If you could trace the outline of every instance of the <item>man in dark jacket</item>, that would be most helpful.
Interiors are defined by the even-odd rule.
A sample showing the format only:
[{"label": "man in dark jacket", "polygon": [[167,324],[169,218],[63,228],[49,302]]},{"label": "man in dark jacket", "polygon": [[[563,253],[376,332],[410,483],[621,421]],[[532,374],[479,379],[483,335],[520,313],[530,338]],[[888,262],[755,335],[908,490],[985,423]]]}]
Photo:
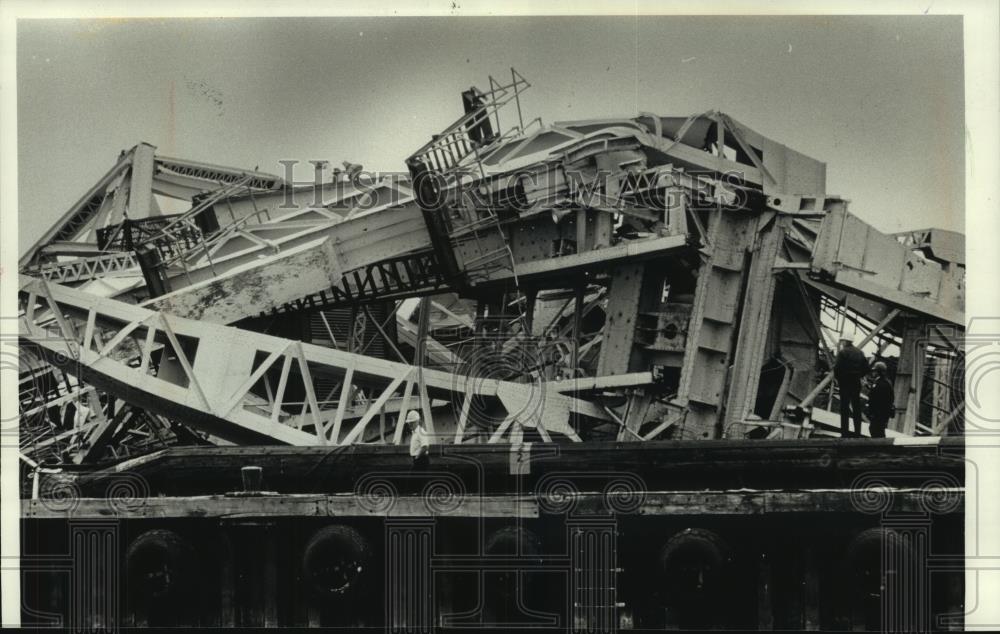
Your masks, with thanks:
[{"label": "man in dark jacket", "polygon": [[892,383],[887,378],[887,367],[884,362],[878,361],[873,366],[876,375],[874,383],[869,391],[868,404],[870,424],[870,434],[872,438],[884,438],[888,420],[894,416],[894,391]]},{"label": "man in dark jacket", "polygon": [[834,374],[840,389],[840,413],[842,437],[847,437],[851,436],[848,424],[849,413],[853,413],[855,437],[861,435],[862,412],[861,405],[861,381],[869,372],[868,362],[863,353],[849,339],[843,338],[840,342],[840,347],[835,361]]}]

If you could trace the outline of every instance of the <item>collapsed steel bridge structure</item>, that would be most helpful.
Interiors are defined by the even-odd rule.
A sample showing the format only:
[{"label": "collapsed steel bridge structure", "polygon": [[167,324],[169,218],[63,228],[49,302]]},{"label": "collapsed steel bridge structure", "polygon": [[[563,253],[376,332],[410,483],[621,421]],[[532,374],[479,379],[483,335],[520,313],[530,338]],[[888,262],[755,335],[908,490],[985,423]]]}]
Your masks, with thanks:
[{"label": "collapsed steel bridge structure", "polygon": [[[318,162],[315,183],[293,183],[273,175],[161,156],[146,142],[132,148],[20,259],[21,427],[26,521],[104,517],[101,486],[129,473],[151,488],[141,507],[115,510],[118,518],[303,517],[322,504],[329,515],[380,515],[365,502],[369,490],[309,478],[319,459],[360,476],[365,469],[405,470],[406,412],[419,410],[441,456],[479,456],[483,473],[532,474],[534,491],[444,480],[480,496],[473,511],[424,507],[390,486],[400,517],[524,518],[554,512],[544,455],[587,456],[558,491],[586,505],[593,486],[617,514],[718,514],[764,495],[776,513],[848,512],[850,460],[870,460],[869,471],[916,464],[941,471],[950,493],[962,491],[947,435],[962,435],[962,337],[964,326],[964,248],[962,235],[936,229],[886,235],[849,212],[848,200],[827,192],[825,164],[761,135],[721,112],[558,122],[525,121],[520,100],[529,82],[512,70],[510,82],[462,93],[465,114],[406,159],[407,174],[370,174],[349,163],[329,175]],[[892,366],[897,410],[887,441],[823,440],[840,436],[832,345],[843,334]],[[780,451],[806,453],[834,482],[818,478],[805,495],[767,476],[767,493],[733,494],[741,481],[690,475],[662,484],[653,460],[628,477],[633,459],[688,447],[710,463],[718,450],[756,456],[751,472]],[[645,623],[685,623],[682,617],[635,616],[615,592],[617,563],[595,563],[605,576],[577,588],[560,623],[605,630]],[[250,616],[235,617],[231,588],[212,624],[373,623],[300,610],[292,617],[270,600]],[[359,561],[370,548],[353,527],[320,527],[303,560],[305,575],[322,548],[347,549]],[[385,625],[402,628],[448,620],[400,589]],[[261,466],[283,509],[253,490],[240,497],[217,497],[240,487],[239,464]],[[479,546],[484,554],[510,541],[538,556],[537,536],[520,526],[501,528]],[[178,536],[156,528],[134,541],[129,557],[154,543],[179,557]],[[923,509],[924,482],[890,482],[900,505]],[[813,606],[799,610],[798,627],[842,622]],[[54,508],[45,495],[69,487],[77,498],[71,509]],[[712,530],[689,529],[708,552],[723,552]],[[606,476],[598,485],[578,479],[587,464],[601,464]],[[606,537],[607,526],[589,517],[574,529]],[[754,625],[766,628],[782,618],[757,605]],[[204,479],[163,478],[167,463]],[[163,214],[164,198],[181,202],[186,212]],[[168,618],[147,606],[135,623]],[[695,499],[683,491],[707,489],[722,497]],[[274,564],[254,572],[274,586]],[[635,506],[612,495],[617,490],[645,500]],[[908,627],[927,615],[893,615]],[[554,623],[524,608],[534,625]],[[683,547],[669,541],[663,558]]]}]

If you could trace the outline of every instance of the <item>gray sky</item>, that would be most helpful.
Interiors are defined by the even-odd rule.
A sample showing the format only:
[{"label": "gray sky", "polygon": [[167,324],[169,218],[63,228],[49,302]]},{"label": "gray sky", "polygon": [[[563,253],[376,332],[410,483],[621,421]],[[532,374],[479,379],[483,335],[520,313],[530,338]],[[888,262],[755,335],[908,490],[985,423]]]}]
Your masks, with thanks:
[{"label": "gray sky", "polygon": [[639,110],[681,116],[718,108],[759,132],[827,163],[829,191],[852,200],[851,211],[885,232],[933,225],[964,232],[963,46],[961,17],[903,16],[897,17],[339,18],[104,20],[20,20],[18,27],[19,236],[25,249],[113,164],[119,152],[142,140],[156,145],[160,154],[281,173],[280,159],[353,161],[373,170],[403,170],[403,158],[461,114],[460,91],[471,85],[486,86],[486,75],[504,76],[513,65],[534,85],[522,101],[527,117],[541,116],[543,121],[635,115]]}]

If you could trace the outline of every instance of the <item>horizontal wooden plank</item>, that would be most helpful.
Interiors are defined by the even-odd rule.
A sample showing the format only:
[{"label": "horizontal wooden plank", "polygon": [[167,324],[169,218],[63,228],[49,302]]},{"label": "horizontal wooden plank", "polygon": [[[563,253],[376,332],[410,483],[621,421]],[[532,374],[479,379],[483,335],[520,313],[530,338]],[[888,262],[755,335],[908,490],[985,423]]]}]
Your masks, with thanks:
[{"label": "horizontal wooden plank", "polygon": [[[933,478],[958,484],[964,483],[963,438],[944,439],[933,445],[902,445],[890,439],[823,439],[755,441],[658,441],[642,443],[535,443],[514,447],[508,444],[432,445],[430,455],[431,470],[445,470],[463,482],[466,491],[488,494],[503,494],[530,491],[554,474],[573,482],[578,490],[600,492],[610,479],[624,474],[636,478],[648,490],[689,490],[780,489],[792,483],[798,488],[850,488],[856,479],[875,472],[887,475],[891,486],[921,486]],[[342,447],[248,446],[240,447],[178,447],[100,467],[66,467],[83,497],[101,497],[120,477],[139,476],[153,495],[216,495],[241,489],[240,469],[251,464],[263,468],[264,488],[285,493],[352,493],[359,478],[375,471],[397,476],[400,494],[419,494],[422,484],[407,479],[412,463],[406,446],[354,445]],[[525,474],[518,477],[510,476],[511,455],[516,452]]]},{"label": "horizontal wooden plank", "polygon": [[[740,491],[649,491],[625,495],[594,493],[580,493],[549,499],[543,496],[513,495],[482,496],[461,494],[437,499],[431,496],[388,496],[291,494],[126,498],[83,498],[72,500],[22,500],[22,518],[27,519],[95,519],[315,517],[537,517],[541,514],[580,516],[637,515],[762,515],[776,513],[831,513],[936,512],[961,513],[964,505],[964,487],[929,490],[918,488],[880,488],[877,498],[865,496],[862,491],[847,489]],[[942,504],[942,494],[951,496],[952,503]]]}]

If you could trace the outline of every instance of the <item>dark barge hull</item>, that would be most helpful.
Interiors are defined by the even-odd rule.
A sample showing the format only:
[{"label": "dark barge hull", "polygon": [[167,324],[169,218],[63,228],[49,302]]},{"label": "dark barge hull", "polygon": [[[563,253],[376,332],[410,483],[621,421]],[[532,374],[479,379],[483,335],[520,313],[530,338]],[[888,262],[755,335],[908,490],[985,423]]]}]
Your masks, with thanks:
[{"label": "dark barge hull", "polygon": [[[965,459],[962,439],[726,441],[561,445],[550,444],[434,446],[427,469],[415,468],[404,448],[394,446],[173,448],[123,463],[48,476],[40,482],[38,499],[23,501],[25,625],[60,622],[64,625],[320,626],[422,631],[440,628],[532,628],[591,631],[676,628],[941,630],[962,628]],[[262,467],[261,492],[243,492],[241,467]]]}]

